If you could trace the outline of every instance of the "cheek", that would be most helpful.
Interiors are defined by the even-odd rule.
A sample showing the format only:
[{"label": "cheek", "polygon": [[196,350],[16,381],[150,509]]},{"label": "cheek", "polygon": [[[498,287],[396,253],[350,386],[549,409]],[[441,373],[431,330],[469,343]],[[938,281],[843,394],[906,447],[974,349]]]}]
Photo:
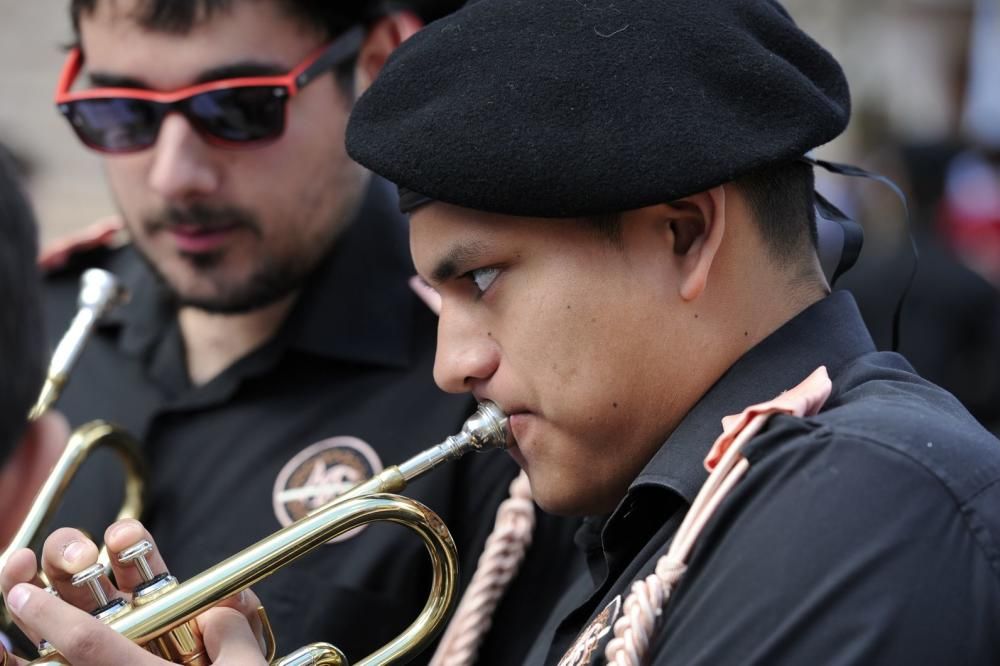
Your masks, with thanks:
[{"label": "cheek", "polygon": [[579,289],[565,291],[557,298],[542,299],[522,320],[526,322],[520,338],[524,347],[521,368],[538,392],[544,410],[555,419],[566,419],[565,426],[580,434],[592,429],[618,429],[621,423],[644,418],[649,397],[637,387],[658,385],[650,376],[663,341],[670,336],[659,315],[662,310],[638,285],[615,282],[613,276],[606,280],[593,281]]},{"label": "cheek", "polygon": [[147,182],[147,178],[151,164],[151,158],[143,154],[106,158],[103,162],[103,166],[108,182],[116,201],[129,218],[139,210],[150,204],[144,201],[149,198],[149,190]]}]

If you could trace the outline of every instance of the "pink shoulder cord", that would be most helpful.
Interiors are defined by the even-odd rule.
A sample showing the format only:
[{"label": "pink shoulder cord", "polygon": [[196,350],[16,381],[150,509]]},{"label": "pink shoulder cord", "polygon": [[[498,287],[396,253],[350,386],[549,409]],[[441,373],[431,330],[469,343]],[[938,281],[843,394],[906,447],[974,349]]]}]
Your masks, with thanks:
[{"label": "pink shoulder cord", "polygon": [[782,413],[800,417],[817,413],[830,395],[831,384],[825,367],[821,366],[799,385],[770,401],[746,408],[741,414],[723,417],[723,432],[713,445],[705,461],[705,465],[710,474],[691,506],[665,555],[659,559],[654,574],[634,583],[624,603],[622,616],[614,624],[614,635],[606,647],[605,656],[609,666],[640,666],[645,663],[650,643],[665,605],[674,587],[686,570],[686,561],[698,537],[718,506],[749,467],[749,463],[739,450],[758,432],[773,414]]},{"label": "pink shoulder cord", "polygon": [[453,617],[450,622],[431,661],[431,666],[467,666],[474,663],[480,644],[491,626],[493,614],[508,585],[517,573],[532,539],[535,522],[535,509],[527,477],[523,470],[510,486],[510,497],[502,502],[498,509],[494,529],[488,538],[474,574]]}]

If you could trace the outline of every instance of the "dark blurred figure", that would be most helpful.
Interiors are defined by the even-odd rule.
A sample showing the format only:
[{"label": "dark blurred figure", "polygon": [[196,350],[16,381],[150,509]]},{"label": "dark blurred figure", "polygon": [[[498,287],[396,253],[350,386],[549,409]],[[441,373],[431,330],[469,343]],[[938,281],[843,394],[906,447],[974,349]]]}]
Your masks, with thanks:
[{"label": "dark blurred figure", "polygon": [[[66,439],[66,422],[53,411],[30,423],[26,416],[41,387],[46,363],[40,301],[40,276],[36,265],[37,231],[30,205],[20,186],[18,164],[26,163],[15,159],[10,151],[0,145],[0,442],[0,548],[6,546],[21,522],[37,489],[41,485]],[[0,632],[0,641],[8,642]]]},{"label": "dark blurred figure", "polygon": [[[917,273],[902,311],[899,349],[922,375],[956,395],[980,422],[995,433],[1000,431],[1000,212],[1000,77],[994,76],[1000,61],[1000,15],[994,2],[978,3],[973,26],[962,126],[963,137],[935,143],[903,144],[898,151],[900,175],[909,197],[912,230],[920,255]],[[864,317],[879,348],[888,350],[892,343],[892,317],[914,261],[907,242],[898,237],[892,248],[865,247],[879,259],[860,262],[858,269],[847,274],[838,286],[850,289],[855,294]]]},{"label": "dark blurred figure", "polygon": [[[959,152],[955,145],[906,146],[902,151],[910,186],[911,224],[920,255],[917,272],[902,311],[899,350],[922,376],[946,388],[960,399],[979,421],[994,432],[1000,431],[1000,292],[988,281],[961,262],[938,231],[938,211],[942,210],[945,175],[949,164]],[[844,276],[838,286],[852,291],[857,299],[863,316],[879,349],[889,349],[892,345],[892,318],[914,259],[907,244],[899,244],[879,262],[866,262]]]}]

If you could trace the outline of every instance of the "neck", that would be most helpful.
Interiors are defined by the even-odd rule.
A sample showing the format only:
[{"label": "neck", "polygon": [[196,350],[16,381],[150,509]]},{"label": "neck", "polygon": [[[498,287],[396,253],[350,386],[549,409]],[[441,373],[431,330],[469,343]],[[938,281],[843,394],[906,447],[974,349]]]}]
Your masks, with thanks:
[{"label": "neck", "polygon": [[273,337],[283,323],[296,299],[297,294],[292,294],[274,303],[247,313],[235,314],[217,314],[190,307],[182,308],[178,313],[178,320],[185,347],[188,376],[193,384],[201,385],[210,381],[234,363],[261,346]]},{"label": "neck", "polygon": [[744,279],[729,306],[735,315],[728,338],[735,342],[733,362],[807,308],[826,297],[830,292],[821,274],[806,270],[799,270],[798,275],[788,271],[762,271],[752,277]]}]

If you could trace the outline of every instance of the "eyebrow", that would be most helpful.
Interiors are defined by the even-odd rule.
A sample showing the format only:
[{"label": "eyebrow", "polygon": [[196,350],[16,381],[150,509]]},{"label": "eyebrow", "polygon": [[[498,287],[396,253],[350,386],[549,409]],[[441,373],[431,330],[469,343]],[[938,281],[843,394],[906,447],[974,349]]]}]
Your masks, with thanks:
[{"label": "eyebrow", "polygon": [[438,261],[435,267],[431,272],[432,283],[439,284],[452,278],[464,271],[464,267],[477,262],[488,251],[488,244],[477,241],[472,241],[456,244]]},{"label": "eyebrow", "polygon": [[[286,67],[275,63],[261,63],[247,61],[220,66],[202,72],[190,85],[233,78],[281,75],[285,74],[290,70]],[[96,71],[87,74],[91,85],[95,87],[113,87],[132,88],[148,90],[152,87],[141,78]]]}]

